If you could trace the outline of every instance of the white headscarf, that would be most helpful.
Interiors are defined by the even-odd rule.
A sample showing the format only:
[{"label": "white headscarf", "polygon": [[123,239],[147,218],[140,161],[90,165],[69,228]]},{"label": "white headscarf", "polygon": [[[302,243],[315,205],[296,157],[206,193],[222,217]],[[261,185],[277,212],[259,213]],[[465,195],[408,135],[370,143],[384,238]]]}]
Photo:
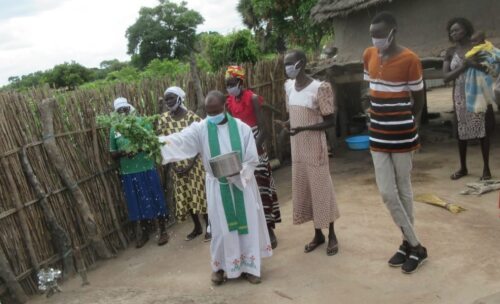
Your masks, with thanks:
[{"label": "white headscarf", "polygon": [[123,97],[119,97],[114,100],[114,108],[115,112],[119,109],[123,107],[128,107],[130,108],[130,112],[134,112],[135,110],[135,108],[130,104],[129,104],[127,99]]},{"label": "white headscarf", "polygon": [[186,95],[184,91],[180,87],[174,86],[167,88],[164,93],[165,96],[168,93],[172,93],[178,96],[184,101]]},{"label": "white headscarf", "polygon": [[183,104],[186,95],[184,91],[179,87],[173,86],[168,88],[167,88],[164,93],[164,96],[170,93],[174,94],[178,96],[178,98],[175,105],[168,110],[171,112],[175,111],[180,107],[181,107],[185,108]]}]

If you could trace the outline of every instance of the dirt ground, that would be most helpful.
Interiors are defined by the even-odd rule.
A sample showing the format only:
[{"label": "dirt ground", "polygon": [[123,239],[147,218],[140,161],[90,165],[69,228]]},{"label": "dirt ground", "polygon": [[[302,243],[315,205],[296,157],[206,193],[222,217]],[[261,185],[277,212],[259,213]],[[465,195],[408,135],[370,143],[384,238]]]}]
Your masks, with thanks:
[{"label": "dirt ground", "polygon": [[[192,227],[189,222],[177,225],[172,230],[171,243],[159,248],[152,242],[142,249],[131,248],[112,260],[101,263],[97,268],[89,273],[90,286],[81,287],[78,276],[62,285],[63,292],[47,299],[40,297],[32,299],[31,303],[104,303],[190,304],[195,303],[392,303],[500,303],[500,271],[498,264],[500,252],[500,210],[498,204],[499,196],[498,192],[486,194],[480,197],[459,195],[466,183],[477,181],[482,171],[480,148],[476,143],[469,148],[469,176],[458,181],[450,181],[449,176],[459,166],[455,141],[440,127],[443,123],[433,121],[424,134],[428,139],[420,152],[415,155],[413,183],[415,193],[433,193],[448,201],[464,206],[468,210],[460,214],[453,214],[443,209],[415,202],[416,228],[422,243],[428,248],[429,260],[418,272],[412,275],[403,275],[399,269],[389,268],[386,262],[400,244],[400,233],[393,223],[380,198],[375,184],[372,164],[369,152],[356,152],[340,149],[331,161],[331,169],[341,214],[336,226],[340,247],[339,255],[327,257],[323,246],[308,255],[303,252],[304,245],[313,237],[312,223],[296,226],[292,225],[291,171],[288,166],[275,171],[284,222],[277,227],[279,245],[272,258],[264,260],[262,272],[263,282],[256,286],[242,280],[231,281],[220,287],[212,287],[210,282],[209,245],[200,239],[188,243],[183,240]],[[438,89],[431,92],[429,98],[430,111],[446,112],[451,110],[451,90]],[[500,179],[500,142],[497,138],[493,144],[491,166],[494,176]]]}]

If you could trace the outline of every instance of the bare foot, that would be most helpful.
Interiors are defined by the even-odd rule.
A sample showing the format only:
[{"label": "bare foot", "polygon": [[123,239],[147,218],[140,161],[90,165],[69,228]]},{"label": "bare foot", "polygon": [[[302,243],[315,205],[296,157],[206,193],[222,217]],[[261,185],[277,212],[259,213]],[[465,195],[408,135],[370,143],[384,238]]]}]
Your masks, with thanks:
[{"label": "bare foot", "polygon": [[481,181],[485,181],[493,179],[492,178],[492,176],[489,168],[485,168],[483,171],[483,174],[481,178],[480,179]]},{"label": "bare foot", "polygon": [[452,174],[450,177],[452,180],[457,180],[463,177],[468,175],[468,173],[467,169],[460,169],[460,170]]}]

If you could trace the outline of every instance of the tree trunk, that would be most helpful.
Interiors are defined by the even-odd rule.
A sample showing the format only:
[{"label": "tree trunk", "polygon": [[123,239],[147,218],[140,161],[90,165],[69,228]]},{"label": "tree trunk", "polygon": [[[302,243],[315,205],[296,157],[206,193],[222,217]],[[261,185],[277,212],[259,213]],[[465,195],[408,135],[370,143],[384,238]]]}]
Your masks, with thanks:
[{"label": "tree trunk", "polygon": [[29,300],[16,278],[15,274],[11,270],[10,266],[4,253],[0,248],[0,277],[5,283],[10,293],[10,297],[14,304],[20,304],[25,303]]},{"label": "tree trunk", "polygon": [[205,97],[203,94],[201,83],[199,76],[199,72],[197,66],[196,58],[194,52],[191,52],[190,57],[190,69],[191,75],[195,90],[196,98],[196,106],[194,110],[198,116],[203,117],[205,116],[205,112],[204,101]]},{"label": "tree trunk", "polygon": [[40,105],[39,103],[39,108],[41,115],[41,119],[43,130],[43,144],[47,152],[49,158],[65,185],[71,193],[74,199],[80,214],[83,218],[83,222],[89,233],[89,237],[92,243],[92,247],[96,250],[97,254],[100,258],[109,258],[114,257],[107,248],[105,243],[100,233],[94,217],[91,211],[88,203],[82,191],[66,165],[64,158],[58,146],[57,145],[53,130],[53,111],[56,106],[56,103],[54,99],[44,99]]},{"label": "tree trunk", "polygon": [[45,193],[42,186],[34,172],[26,153],[26,148],[22,148],[19,154],[19,156],[23,171],[30,185],[34,189],[38,199],[51,236],[52,242],[54,247],[61,257],[63,264],[63,271],[64,277],[68,277],[74,274],[74,268],[71,247],[71,240],[66,230],[58,223],[55,215],[49,204]]},{"label": "tree trunk", "polygon": [[9,169],[9,162],[6,158],[2,158],[2,163],[6,171],[2,173],[6,175],[9,186],[11,188],[12,200],[13,198],[15,208],[16,208],[20,226],[24,240],[24,244],[28,252],[31,264],[36,273],[39,271],[39,264],[33,244],[33,240],[29,230],[31,230],[28,224],[28,220],[27,216],[26,211],[19,195],[18,191],[16,191],[16,183],[12,174]]}]

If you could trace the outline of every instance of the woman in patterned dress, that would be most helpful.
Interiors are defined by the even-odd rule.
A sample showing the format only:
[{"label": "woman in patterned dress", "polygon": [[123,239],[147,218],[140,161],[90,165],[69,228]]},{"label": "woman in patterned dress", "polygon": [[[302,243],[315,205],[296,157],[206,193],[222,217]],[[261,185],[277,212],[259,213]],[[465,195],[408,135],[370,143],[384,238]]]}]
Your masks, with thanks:
[{"label": "woman in patterned dress", "polygon": [[274,232],[275,224],[281,222],[280,209],[271,168],[266,150],[264,146],[264,142],[267,136],[261,112],[261,106],[263,102],[263,97],[256,95],[252,90],[243,88],[243,83],[245,75],[243,68],[238,66],[231,66],[227,68],[226,77],[226,84],[229,95],[227,99],[226,107],[229,113],[234,117],[239,119],[251,127],[255,138],[259,156],[259,164],[255,171],[255,176],[258,184],[267,224],[272,247],[273,249],[277,247],[278,242]]},{"label": "woman in patterned dress", "polygon": [[453,98],[457,123],[459,152],[461,169],[451,175],[451,179],[456,180],[469,174],[466,163],[467,145],[469,140],[480,139],[484,165],[481,180],[487,180],[491,179],[491,172],[489,166],[489,158],[490,142],[489,137],[494,129],[494,115],[492,107],[490,105],[486,112],[480,113],[468,112],[466,105],[465,91],[466,83],[465,73],[467,69],[472,68],[482,69],[480,65],[477,61],[469,59],[465,59],[465,53],[472,48],[471,37],[474,31],[473,27],[470,21],[464,18],[454,18],[448,22],[447,28],[450,41],[456,45],[447,51],[443,67],[444,78],[445,82],[454,81]]},{"label": "woman in patterned dress", "polygon": [[[192,240],[203,233],[203,229],[200,222],[199,215],[203,215],[206,226],[205,242],[212,238],[209,232],[205,188],[205,173],[198,155],[193,159],[175,163],[172,165],[174,185],[174,196],[176,203],[176,217],[179,221],[183,221],[190,215],[195,226],[192,232],[186,237],[186,241]],[[159,134],[166,136],[179,132],[191,124],[196,121],[201,121],[201,118],[191,111],[185,108],[183,104],[185,93],[180,87],[169,87],[165,92],[163,102],[167,109],[162,115],[158,126]]]}]

